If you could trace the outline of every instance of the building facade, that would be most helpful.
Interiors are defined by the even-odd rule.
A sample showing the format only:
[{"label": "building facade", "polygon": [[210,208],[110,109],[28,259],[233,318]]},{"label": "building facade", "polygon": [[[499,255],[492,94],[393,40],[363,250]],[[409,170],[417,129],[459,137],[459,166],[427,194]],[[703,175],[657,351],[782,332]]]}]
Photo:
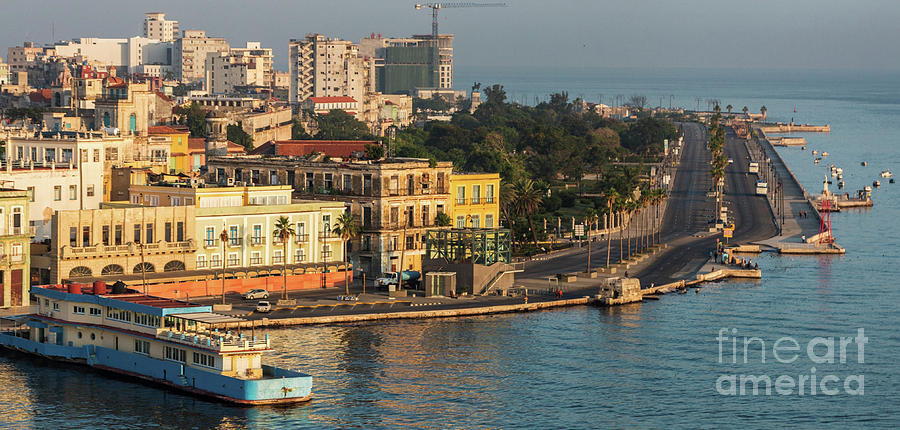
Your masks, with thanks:
[{"label": "building facade", "polygon": [[[148,134],[152,137],[163,137],[169,139],[170,147],[169,156],[167,159],[169,166],[168,172],[173,173],[186,173],[191,171],[191,162],[188,147],[190,131],[177,129],[167,126],[152,126],[148,128]],[[156,154],[150,154],[155,157]]]},{"label": "building facade", "polygon": [[211,52],[207,54],[205,67],[206,73],[205,89],[210,94],[232,94],[238,92],[238,89],[244,89],[252,87],[271,87],[273,78],[272,59],[272,50],[268,48],[262,48],[260,42],[247,42],[246,48],[233,48],[228,51]]},{"label": "building facade", "polygon": [[155,12],[145,13],[145,18],[143,26],[143,34],[146,38],[159,40],[165,42],[171,42],[178,38],[179,34],[179,26],[178,21],[165,19],[165,13]]},{"label": "building facade", "polygon": [[454,228],[460,229],[467,228],[480,229],[478,228],[494,229],[499,227],[499,202],[500,176],[496,173],[454,173],[450,177],[450,191],[453,195],[451,202],[449,214]]},{"label": "building facade", "polygon": [[58,284],[65,279],[76,281],[102,276],[125,275],[167,271],[191,270],[195,268],[194,252],[197,248],[194,232],[195,212],[193,206],[177,207],[130,207],[59,211],[53,215],[51,241],[49,256],[51,262],[50,273],[51,283]]},{"label": "building facade", "polygon": [[289,157],[238,156],[234,157],[215,157],[208,161],[209,174],[208,181],[224,183],[230,181],[269,185],[289,183],[295,194],[303,198],[345,202],[361,227],[360,235],[352,244],[351,256],[355,266],[370,276],[378,276],[385,272],[411,268],[415,270],[419,269],[424,251],[423,243],[425,231],[436,227],[436,214],[448,211],[450,203],[449,179],[452,167],[450,162],[438,162],[432,166],[427,159],[390,159],[378,161],[338,162],[317,162]]},{"label": "building facade", "polygon": [[0,264],[0,308],[30,305],[29,298],[30,279],[29,275],[31,234],[26,223],[29,218],[29,191],[6,189],[1,189],[0,194]]},{"label": "building facade", "polygon": [[360,41],[360,50],[362,55],[376,58],[376,90],[388,94],[411,94],[417,88],[436,88],[449,89],[453,87],[453,34],[441,34],[436,47],[431,35],[415,35],[409,38],[385,38],[373,35]]},{"label": "building facade", "polygon": [[295,105],[311,97],[332,97],[347,96],[359,101],[364,100],[365,95],[375,91],[374,63],[371,59],[359,55],[359,46],[349,41],[329,38],[319,34],[311,34],[302,39],[292,39],[289,43],[289,102]]},{"label": "building facade", "polygon": [[183,36],[174,42],[174,46],[176,70],[176,75],[178,79],[184,82],[198,82],[206,77],[205,63],[208,54],[214,52],[229,52],[230,46],[225,38],[217,38],[207,37],[205,31],[199,30],[185,30]]}]

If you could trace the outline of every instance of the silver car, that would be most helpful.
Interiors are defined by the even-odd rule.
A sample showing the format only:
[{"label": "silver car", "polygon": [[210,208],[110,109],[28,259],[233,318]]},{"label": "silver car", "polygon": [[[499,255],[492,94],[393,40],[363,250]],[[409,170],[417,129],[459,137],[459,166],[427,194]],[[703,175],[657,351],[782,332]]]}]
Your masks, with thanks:
[{"label": "silver car", "polygon": [[243,299],[247,300],[262,299],[266,299],[269,297],[269,293],[263,289],[253,289],[246,292],[242,295]]}]

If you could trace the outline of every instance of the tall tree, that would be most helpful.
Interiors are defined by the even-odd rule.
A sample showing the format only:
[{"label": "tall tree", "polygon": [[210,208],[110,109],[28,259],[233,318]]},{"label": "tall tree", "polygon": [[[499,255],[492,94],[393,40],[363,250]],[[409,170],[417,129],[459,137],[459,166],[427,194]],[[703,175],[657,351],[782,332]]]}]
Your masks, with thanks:
[{"label": "tall tree", "polygon": [[611,188],[605,193],[605,197],[607,206],[607,224],[606,228],[607,240],[607,250],[606,267],[609,268],[610,262],[611,243],[612,237],[611,229],[613,225],[614,219],[613,205],[614,205],[618,197],[616,190]]},{"label": "tall tree", "polygon": [[319,140],[352,140],[371,139],[373,138],[366,124],[358,120],[353,116],[342,110],[331,110],[328,114],[318,115],[316,117],[317,126],[319,130],[314,137]]},{"label": "tall tree", "polygon": [[282,298],[287,300],[287,273],[286,269],[288,256],[287,255],[287,248],[289,240],[295,233],[288,217],[284,216],[280,216],[275,222],[273,235],[281,242],[282,248],[282,265],[283,285]]},{"label": "tall tree", "polygon": [[538,209],[542,200],[541,191],[531,179],[520,179],[514,183],[515,194],[516,198],[516,212],[527,219],[533,238],[535,249],[539,249],[538,242],[537,233],[534,227],[533,219],[533,215]]},{"label": "tall tree", "polygon": [[228,125],[226,131],[228,140],[244,147],[246,151],[251,151],[254,147],[252,136],[245,132],[239,123],[238,125],[232,124]]},{"label": "tall tree", "polygon": [[587,243],[588,250],[587,257],[587,268],[586,273],[591,273],[591,254],[592,244],[590,232],[590,226],[597,222],[598,217],[597,212],[592,208],[590,208],[585,211],[584,223],[588,226]]},{"label": "tall tree", "polygon": [[345,293],[349,296],[349,276],[348,278],[349,268],[348,245],[350,241],[358,236],[360,230],[355,218],[348,210],[335,219],[332,233],[340,237],[342,241],[344,249],[345,281]]}]

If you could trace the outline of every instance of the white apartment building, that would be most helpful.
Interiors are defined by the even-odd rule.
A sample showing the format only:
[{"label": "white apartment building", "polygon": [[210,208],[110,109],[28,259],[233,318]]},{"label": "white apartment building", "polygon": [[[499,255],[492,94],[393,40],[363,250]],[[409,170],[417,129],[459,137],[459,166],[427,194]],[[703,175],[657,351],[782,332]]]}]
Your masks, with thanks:
[{"label": "white apartment building", "polygon": [[103,199],[104,187],[104,165],[108,156],[119,156],[118,146],[113,150],[106,150],[106,145],[122,145],[122,139],[117,140],[118,144],[105,141],[101,138],[73,138],[70,134],[38,133],[37,137],[8,137],[8,153],[11,159],[5,162],[0,174],[1,187],[29,190],[31,205],[29,222],[37,241],[50,238],[50,220],[54,212],[61,210],[90,209],[98,208]]},{"label": "white apartment building", "polygon": [[174,43],[175,50],[176,75],[181,81],[188,82],[194,82],[202,80],[206,77],[206,72],[205,67],[207,55],[213,52],[228,52],[230,47],[227,41],[223,38],[217,38],[207,37],[205,31],[199,30],[185,30],[182,38],[176,39]]},{"label": "white apartment building", "polygon": [[246,48],[234,48],[227,52],[219,51],[208,53],[205,62],[206,77],[205,90],[210,94],[229,94],[235,92],[235,87],[244,87],[251,86],[270,87],[273,75],[272,66],[272,49],[262,48],[259,42],[248,42]]},{"label": "white apartment building", "polygon": [[145,13],[145,18],[143,26],[143,36],[150,39],[156,39],[165,42],[171,42],[178,38],[179,34],[179,26],[178,21],[165,19],[165,13],[155,12]]},{"label": "white apartment building", "polygon": [[142,65],[149,65],[172,66],[174,54],[174,46],[172,42],[162,42],[158,40],[144,37],[131,37],[129,38],[79,38],[55,43],[52,47],[58,57],[71,58],[78,62],[94,62],[125,69],[128,73],[136,73]]},{"label": "white apartment building", "polygon": [[297,104],[311,97],[333,97],[346,96],[358,100],[365,100],[365,95],[375,91],[374,60],[359,55],[359,46],[349,41],[329,38],[319,34],[311,34],[302,39],[292,39],[289,43],[289,99],[292,104]]}]

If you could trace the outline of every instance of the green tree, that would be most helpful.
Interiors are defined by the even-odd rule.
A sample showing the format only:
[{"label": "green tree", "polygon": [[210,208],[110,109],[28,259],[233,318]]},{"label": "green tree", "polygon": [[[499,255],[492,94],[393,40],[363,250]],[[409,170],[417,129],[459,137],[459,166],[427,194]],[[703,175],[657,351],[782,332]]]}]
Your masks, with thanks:
[{"label": "green tree", "polygon": [[610,229],[613,225],[614,213],[613,209],[617,199],[619,198],[618,193],[615,189],[611,188],[605,193],[604,197],[606,201],[607,209],[607,227],[606,231],[607,237],[607,250],[606,267],[609,268],[610,264],[611,243],[612,235]]},{"label": "green tree", "polygon": [[766,106],[763,105],[760,109],[761,115],[762,115],[762,119],[765,121],[767,117],[767,110]]},{"label": "green tree", "polygon": [[313,139],[313,136],[309,135],[303,125],[300,119],[295,118],[292,120],[291,137],[292,140],[309,140]]},{"label": "green tree", "polygon": [[732,112],[733,106],[730,104],[729,103],[726,107],[727,112],[730,113]]},{"label": "green tree", "polygon": [[750,109],[746,106],[745,105],[742,109],[742,113],[743,111],[744,115],[748,115],[747,114],[749,110]]},{"label": "green tree", "polygon": [[360,140],[373,138],[366,124],[358,120],[353,116],[342,110],[332,110],[327,114],[317,115],[316,120],[319,131],[315,134],[315,139],[322,140]]},{"label": "green tree", "polygon": [[517,214],[526,218],[532,233],[535,249],[539,249],[538,242],[537,233],[534,227],[533,218],[533,214],[538,210],[542,198],[541,191],[535,183],[529,179],[521,179],[512,185],[515,190],[515,206]]},{"label": "green tree", "polygon": [[338,236],[342,239],[344,250],[345,276],[345,293],[349,295],[349,260],[348,245],[350,241],[356,238],[359,234],[360,228],[354,217],[348,210],[337,217],[334,222],[332,233]]},{"label": "green tree", "polygon": [[206,138],[208,134],[206,126],[206,121],[207,111],[203,109],[200,105],[193,101],[188,107],[176,107],[175,112],[179,124],[187,126],[189,128],[191,137],[200,138]]},{"label": "green tree", "polygon": [[365,155],[367,159],[374,160],[379,160],[384,157],[385,151],[383,146],[379,144],[365,144]]},{"label": "green tree", "polygon": [[451,226],[452,222],[451,218],[447,213],[443,212],[438,212],[435,217],[434,220],[435,225],[439,227],[447,227]]},{"label": "green tree", "polygon": [[286,268],[288,259],[287,250],[288,243],[290,239],[295,233],[288,217],[284,216],[281,216],[276,219],[273,233],[275,238],[281,242],[282,248],[282,265],[283,285],[282,298],[287,300],[287,272]]},{"label": "green tree", "polygon": [[236,124],[228,124],[226,131],[228,140],[244,147],[248,152],[254,148],[253,140],[251,136],[243,130],[240,123]]},{"label": "green tree", "polygon": [[587,258],[587,268],[586,273],[591,273],[591,252],[592,246],[590,230],[591,232],[591,226],[597,222],[599,218],[597,212],[592,208],[588,208],[585,212],[584,222],[586,225],[588,233],[587,236],[587,245],[588,249]]}]

